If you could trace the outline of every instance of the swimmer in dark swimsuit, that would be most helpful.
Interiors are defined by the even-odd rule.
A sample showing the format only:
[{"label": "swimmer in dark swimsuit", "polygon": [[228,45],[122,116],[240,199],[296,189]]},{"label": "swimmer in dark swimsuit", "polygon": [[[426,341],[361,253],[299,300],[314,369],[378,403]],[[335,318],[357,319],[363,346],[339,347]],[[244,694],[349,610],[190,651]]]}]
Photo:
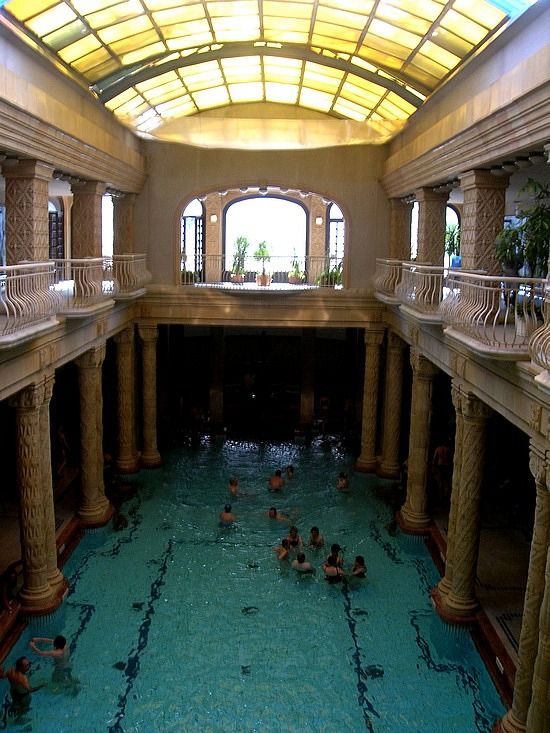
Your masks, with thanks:
[{"label": "swimmer in dark swimsuit", "polygon": [[[336,543],[331,544],[331,549],[329,557],[332,556],[336,559],[336,563],[338,567],[343,567],[344,562],[344,558],[342,550],[340,545]],[[327,560],[328,563],[328,557]]]},{"label": "swimmer in dark swimsuit", "polygon": [[336,584],[342,582],[344,577],[344,573],[342,569],[337,564],[337,559],[334,555],[330,555],[327,560],[323,566],[323,568],[325,575],[325,580],[330,584]]},{"label": "swimmer in dark swimsuit", "polygon": [[365,561],[363,556],[359,555],[360,556],[356,556],[354,563],[351,570],[351,576],[359,578],[366,578],[366,568]]},{"label": "swimmer in dark swimsuit", "polygon": [[296,526],[291,526],[289,530],[288,540],[291,548],[295,549],[297,548],[301,548],[303,545],[302,539],[298,533],[298,530]]},{"label": "swimmer in dark swimsuit", "polygon": [[226,504],[223,511],[219,514],[219,527],[224,528],[231,527],[236,520],[236,516],[232,513],[231,509],[232,509],[231,505]]}]

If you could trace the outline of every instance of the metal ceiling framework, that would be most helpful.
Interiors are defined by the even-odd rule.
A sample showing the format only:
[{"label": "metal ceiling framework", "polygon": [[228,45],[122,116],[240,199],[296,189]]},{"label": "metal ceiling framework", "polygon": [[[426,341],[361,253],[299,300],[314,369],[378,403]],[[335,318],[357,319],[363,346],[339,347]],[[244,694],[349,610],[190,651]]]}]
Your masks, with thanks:
[{"label": "metal ceiling framework", "polygon": [[385,123],[385,129],[397,131],[424,100],[534,0],[9,0],[0,11],[0,20],[40,48],[82,82],[125,124],[142,134],[155,135],[155,130],[167,122],[242,103],[268,102],[308,109],[333,118],[366,124]]}]

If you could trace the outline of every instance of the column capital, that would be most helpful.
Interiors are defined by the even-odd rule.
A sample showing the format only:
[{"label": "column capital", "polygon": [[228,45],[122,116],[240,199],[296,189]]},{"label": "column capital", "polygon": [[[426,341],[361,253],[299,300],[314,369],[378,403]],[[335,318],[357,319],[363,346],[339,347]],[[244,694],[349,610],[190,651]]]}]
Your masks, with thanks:
[{"label": "column capital", "polygon": [[9,398],[9,401],[12,407],[19,411],[31,411],[38,410],[44,401],[44,383],[42,382],[31,384]]},{"label": "column capital", "polygon": [[54,170],[53,166],[38,160],[26,159],[21,160],[9,159],[2,163],[1,167],[3,175],[6,179],[38,179],[48,181],[52,179]]},{"label": "column capital", "polygon": [[394,332],[388,329],[387,342],[388,350],[393,350],[402,351],[406,348],[406,344],[401,337]]},{"label": "column capital", "polygon": [[365,329],[364,332],[364,340],[365,346],[381,346],[384,336],[384,331],[373,331]]},{"label": "column capital", "polygon": [[496,176],[487,170],[474,170],[476,169],[463,172],[459,175],[460,185],[463,191],[469,189],[479,188],[494,189],[504,189],[508,187],[510,175],[507,174]]},{"label": "column capital", "polygon": [[71,189],[74,194],[92,195],[101,196],[105,194],[107,188],[107,184],[99,181],[81,181],[77,182],[71,183]]},{"label": "column capital", "polygon": [[449,191],[440,192],[442,191],[434,191],[432,186],[425,186],[420,188],[415,189],[414,194],[415,199],[419,204],[425,201],[443,201],[447,202],[449,198]]},{"label": "column capital", "polygon": [[134,339],[134,329],[133,325],[129,325],[114,335],[114,340],[117,345],[128,344],[133,343]]},{"label": "column capital", "polygon": [[77,358],[75,361],[79,368],[99,368],[105,359],[106,351],[106,344],[103,343],[90,349]]},{"label": "column capital", "polygon": [[45,403],[50,401],[53,393],[53,389],[55,381],[55,373],[53,370],[49,370],[44,373],[44,379],[43,383],[44,387],[44,403]]},{"label": "column capital", "polygon": [[418,351],[416,348],[412,348],[410,354],[410,362],[414,375],[420,378],[431,379],[438,373],[438,368]]},{"label": "column capital", "polygon": [[484,422],[489,418],[492,413],[491,408],[484,403],[472,393],[468,392],[469,393],[462,393],[461,402],[462,413],[465,420],[472,422]]},{"label": "column capital", "polygon": [[142,341],[147,342],[152,342],[158,340],[158,328],[157,324],[138,324],[138,329],[139,335]]}]

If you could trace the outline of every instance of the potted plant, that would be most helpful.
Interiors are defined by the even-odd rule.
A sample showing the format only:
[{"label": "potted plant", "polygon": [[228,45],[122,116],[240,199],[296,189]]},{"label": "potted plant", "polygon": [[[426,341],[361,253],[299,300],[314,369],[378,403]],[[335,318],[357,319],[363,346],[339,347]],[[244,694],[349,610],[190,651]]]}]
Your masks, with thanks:
[{"label": "potted plant", "polygon": [[525,261],[528,266],[531,277],[546,277],[548,270],[548,260],[550,252],[550,184],[543,184],[530,177],[520,191],[529,194],[529,202],[520,208],[518,215],[521,221],[520,226],[525,256]]},{"label": "potted plant", "polygon": [[269,285],[271,281],[271,277],[266,273],[265,266],[266,261],[270,261],[270,256],[266,241],[261,241],[258,245],[253,255],[254,259],[262,263],[262,273],[256,275],[256,281],[258,285],[265,286]]},{"label": "potted plant", "polygon": [[289,284],[301,284],[305,281],[306,273],[300,269],[300,264],[295,251],[294,251],[293,258],[291,265],[291,268],[288,273],[288,280]]},{"label": "potted plant", "polygon": [[331,267],[329,263],[326,268],[316,279],[316,284],[323,286],[333,287],[342,285],[343,261],[342,259],[336,264]]},{"label": "potted plant", "polygon": [[230,277],[231,282],[242,284],[245,279],[245,263],[247,252],[249,245],[249,241],[246,237],[241,235],[235,240],[235,248]]},{"label": "potted plant", "polygon": [[521,226],[508,224],[498,233],[495,239],[495,251],[497,259],[502,268],[503,274],[509,277],[517,277],[525,259],[525,251],[522,237]]},{"label": "potted plant", "polygon": [[449,256],[450,266],[453,267],[460,267],[461,260],[460,255],[460,228],[458,224],[447,224],[445,232],[445,253]]},{"label": "potted plant", "polygon": [[188,271],[186,268],[186,257],[184,254],[182,257],[181,282],[183,284],[192,284],[196,282],[196,273],[193,271]]}]

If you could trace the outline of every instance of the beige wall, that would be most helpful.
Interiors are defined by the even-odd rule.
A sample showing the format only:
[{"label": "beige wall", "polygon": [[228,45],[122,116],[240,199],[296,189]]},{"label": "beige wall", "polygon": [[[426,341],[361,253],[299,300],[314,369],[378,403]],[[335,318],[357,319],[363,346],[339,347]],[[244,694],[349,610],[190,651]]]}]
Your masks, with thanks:
[{"label": "beige wall", "polygon": [[261,152],[201,149],[175,144],[150,142],[146,144],[148,178],[142,193],[137,200],[136,251],[145,251],[154,256],[149,258],[154,283],[175,284],[178,280],[179,252],[179,217],[184,206],[197,195],[242,185],[273,185],[315,192],[338,203],[346,216],[348,257],[346,284],[353,288],[368,288],[374,272],[376,257],[386,256],[388,244],[389,209],[385,194],[379,182],[386,150],[379,146],[359,146],[302,151]]}]

